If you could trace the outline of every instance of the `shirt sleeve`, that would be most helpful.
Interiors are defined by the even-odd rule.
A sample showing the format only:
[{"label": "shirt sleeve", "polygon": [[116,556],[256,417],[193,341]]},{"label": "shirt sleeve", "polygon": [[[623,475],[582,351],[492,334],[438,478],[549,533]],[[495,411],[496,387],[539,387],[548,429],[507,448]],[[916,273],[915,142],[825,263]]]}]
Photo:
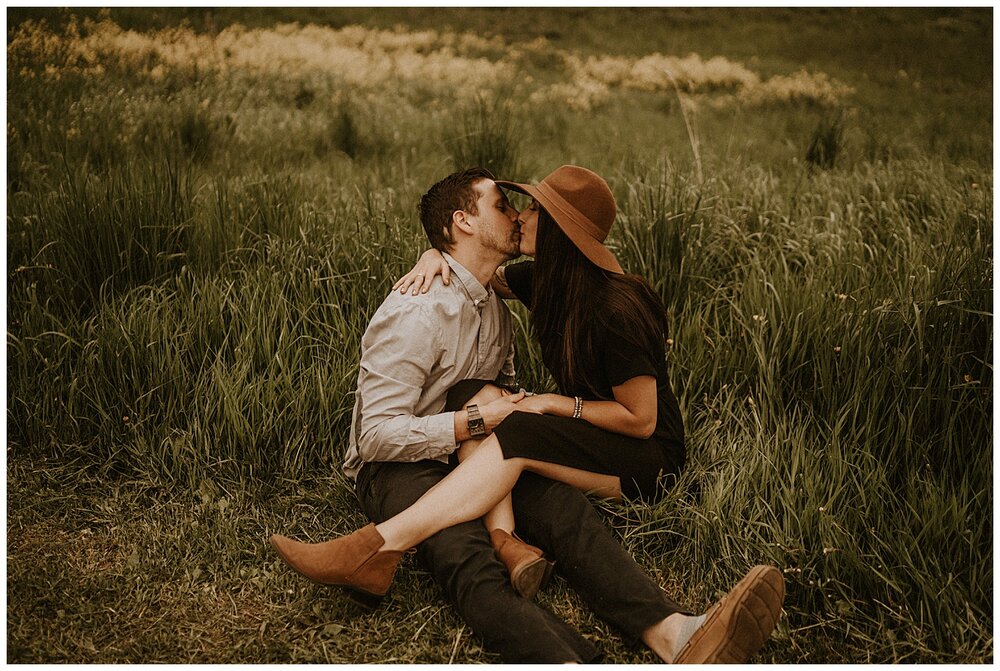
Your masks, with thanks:
[{"label": "shirt sleeve", "polygon": [[514,363],[515,357],[515,345],[512,337],[504,363],[496,380],[497,383],[504,386],[510,386],[516,383],[516,372]]},{"label": "shirt sleeve", "polygon": [[418,301],[397,304],[383,314],[376,314],[364,336],[357,393],[360,397],[360,415],[356,436],[359,456],[365,461],[414,461],[437,458],[452,453],[456,448],[453,411],[421,417],[415,415],[417,405],[443,346],[439,341],[440,329],[435,328]]},{"label": "shirt sleeve", "polygon": [[[622,336],[624,325],[619,324],[608,329],[604,343],[603,364],[609,384],[613,387],[618,386],[633,378],[641,376],[657,376],[657,369],[654,358],[655,353],[647,347],[639,346]],[[661,346],[659,355],[664,356]]]},{"label": "shirt sleeve", "polygon": [[533,284],[533,261],[526,261],[518,263],[511,264],[504,267],[504,277],[508,286],[517,298],[526,306],[531,307]]}]

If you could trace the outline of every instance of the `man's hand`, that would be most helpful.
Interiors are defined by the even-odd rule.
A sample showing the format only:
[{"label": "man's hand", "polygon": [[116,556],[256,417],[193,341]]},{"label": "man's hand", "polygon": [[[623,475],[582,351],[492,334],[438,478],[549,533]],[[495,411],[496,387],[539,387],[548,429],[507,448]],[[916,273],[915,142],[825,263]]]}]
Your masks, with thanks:
[{"label": "man's hand", "polygon": [[[491,402],[478,405],[479,413],[484,422],[487,433],[492,433],[493,429],[514,411],[523,411],[542,414],[544,401],[537,400],[539,396],[529,396],[523,389],[516,393],[503,390],[501,397]],[[468,411],[464,409],[455,412],[455,431],[456,441],[460,443],[471,438],[468,428]],[[551,393],[540,396],[552,397]]]},{"label": "man's hand", "polygon": [[479,410],[486,426],[487,431],[490,432],[511,413],[516,410],[522,409],[519,405],[525,398],[524,390],[504,396],[489,403],[479,406]]}]

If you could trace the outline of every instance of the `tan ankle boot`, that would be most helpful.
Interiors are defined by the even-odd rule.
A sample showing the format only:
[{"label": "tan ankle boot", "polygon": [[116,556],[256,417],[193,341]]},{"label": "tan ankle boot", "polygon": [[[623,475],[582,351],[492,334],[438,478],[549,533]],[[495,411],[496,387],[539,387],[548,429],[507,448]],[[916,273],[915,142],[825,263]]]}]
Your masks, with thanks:
[{"label": "tan ankle boot", "polygon": [[385,542],[372,523],[351,534],[322,543],[312,544],[298,542],[280,535],[273,535],[269,541],[286,563],[301,575],[319,584],[341,586],[362,596],[361,601],[367,605],[374,605],[386,594],[394,576],[395,571],[404,553],[399,551],[379,551]]},{"label": "tan ankle boot", "polygon": [[545,559],[541,550],[524,542],[515,536],[501,529],[495,529],[490,532],[491,541],[495,550],[509,572],[512,585],[519,594],[528,599],[532,599],[550,576],[554,564]]}]

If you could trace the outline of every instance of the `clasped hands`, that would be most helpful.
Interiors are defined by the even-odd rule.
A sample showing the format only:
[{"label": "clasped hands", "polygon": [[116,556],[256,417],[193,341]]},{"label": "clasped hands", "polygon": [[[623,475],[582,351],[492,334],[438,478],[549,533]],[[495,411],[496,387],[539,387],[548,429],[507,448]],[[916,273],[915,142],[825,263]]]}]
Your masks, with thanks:
[{"label": "clasped hands", "polygon": [[503,389],[500,398],[479,406],[479,410],[488,431],[490,432],[510,414],[515,411],[519,411],[540,414],[544,414],[549,411],[553,394],[531,394],[522,389],[516,393]]}]

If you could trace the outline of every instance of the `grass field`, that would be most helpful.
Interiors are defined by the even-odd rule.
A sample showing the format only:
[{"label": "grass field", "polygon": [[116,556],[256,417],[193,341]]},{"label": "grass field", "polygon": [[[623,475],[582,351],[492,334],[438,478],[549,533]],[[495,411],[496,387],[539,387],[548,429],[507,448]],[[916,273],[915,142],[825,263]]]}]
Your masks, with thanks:
[{"label": "grass field", "polygon": [[[511,179],[537,180],[562,163],[583,164],[608,177],[621,211],[611,242],[624,267],[651,280],[671,312],[669,366],[688,429],[689,468],[658,506],[597,504],[624,544],[676,600],[700,610],[755,562],[776,563],[787,578],[785,617],[756,662],[991,662],[993,658],[992,350],[993,246],[992,10],[882,9],[592,9],[113,9],[8,10],[7,241],[8,662],[494,662],[415,563],[405,562],[387,605],[369,613],[292,575],[265,543],[273,531],[318,541],[364,521],[341,470],[363,329],[390,287],[425,247],[414,206],[426,187],[457,167],[480,163]],[[593,617],[568,585],[558,578],[540,599],[600,644],[609,662],[651,662],[654,658]],[[550,386],[522,308],[516,308],[520,381],[535,390]]]}]

